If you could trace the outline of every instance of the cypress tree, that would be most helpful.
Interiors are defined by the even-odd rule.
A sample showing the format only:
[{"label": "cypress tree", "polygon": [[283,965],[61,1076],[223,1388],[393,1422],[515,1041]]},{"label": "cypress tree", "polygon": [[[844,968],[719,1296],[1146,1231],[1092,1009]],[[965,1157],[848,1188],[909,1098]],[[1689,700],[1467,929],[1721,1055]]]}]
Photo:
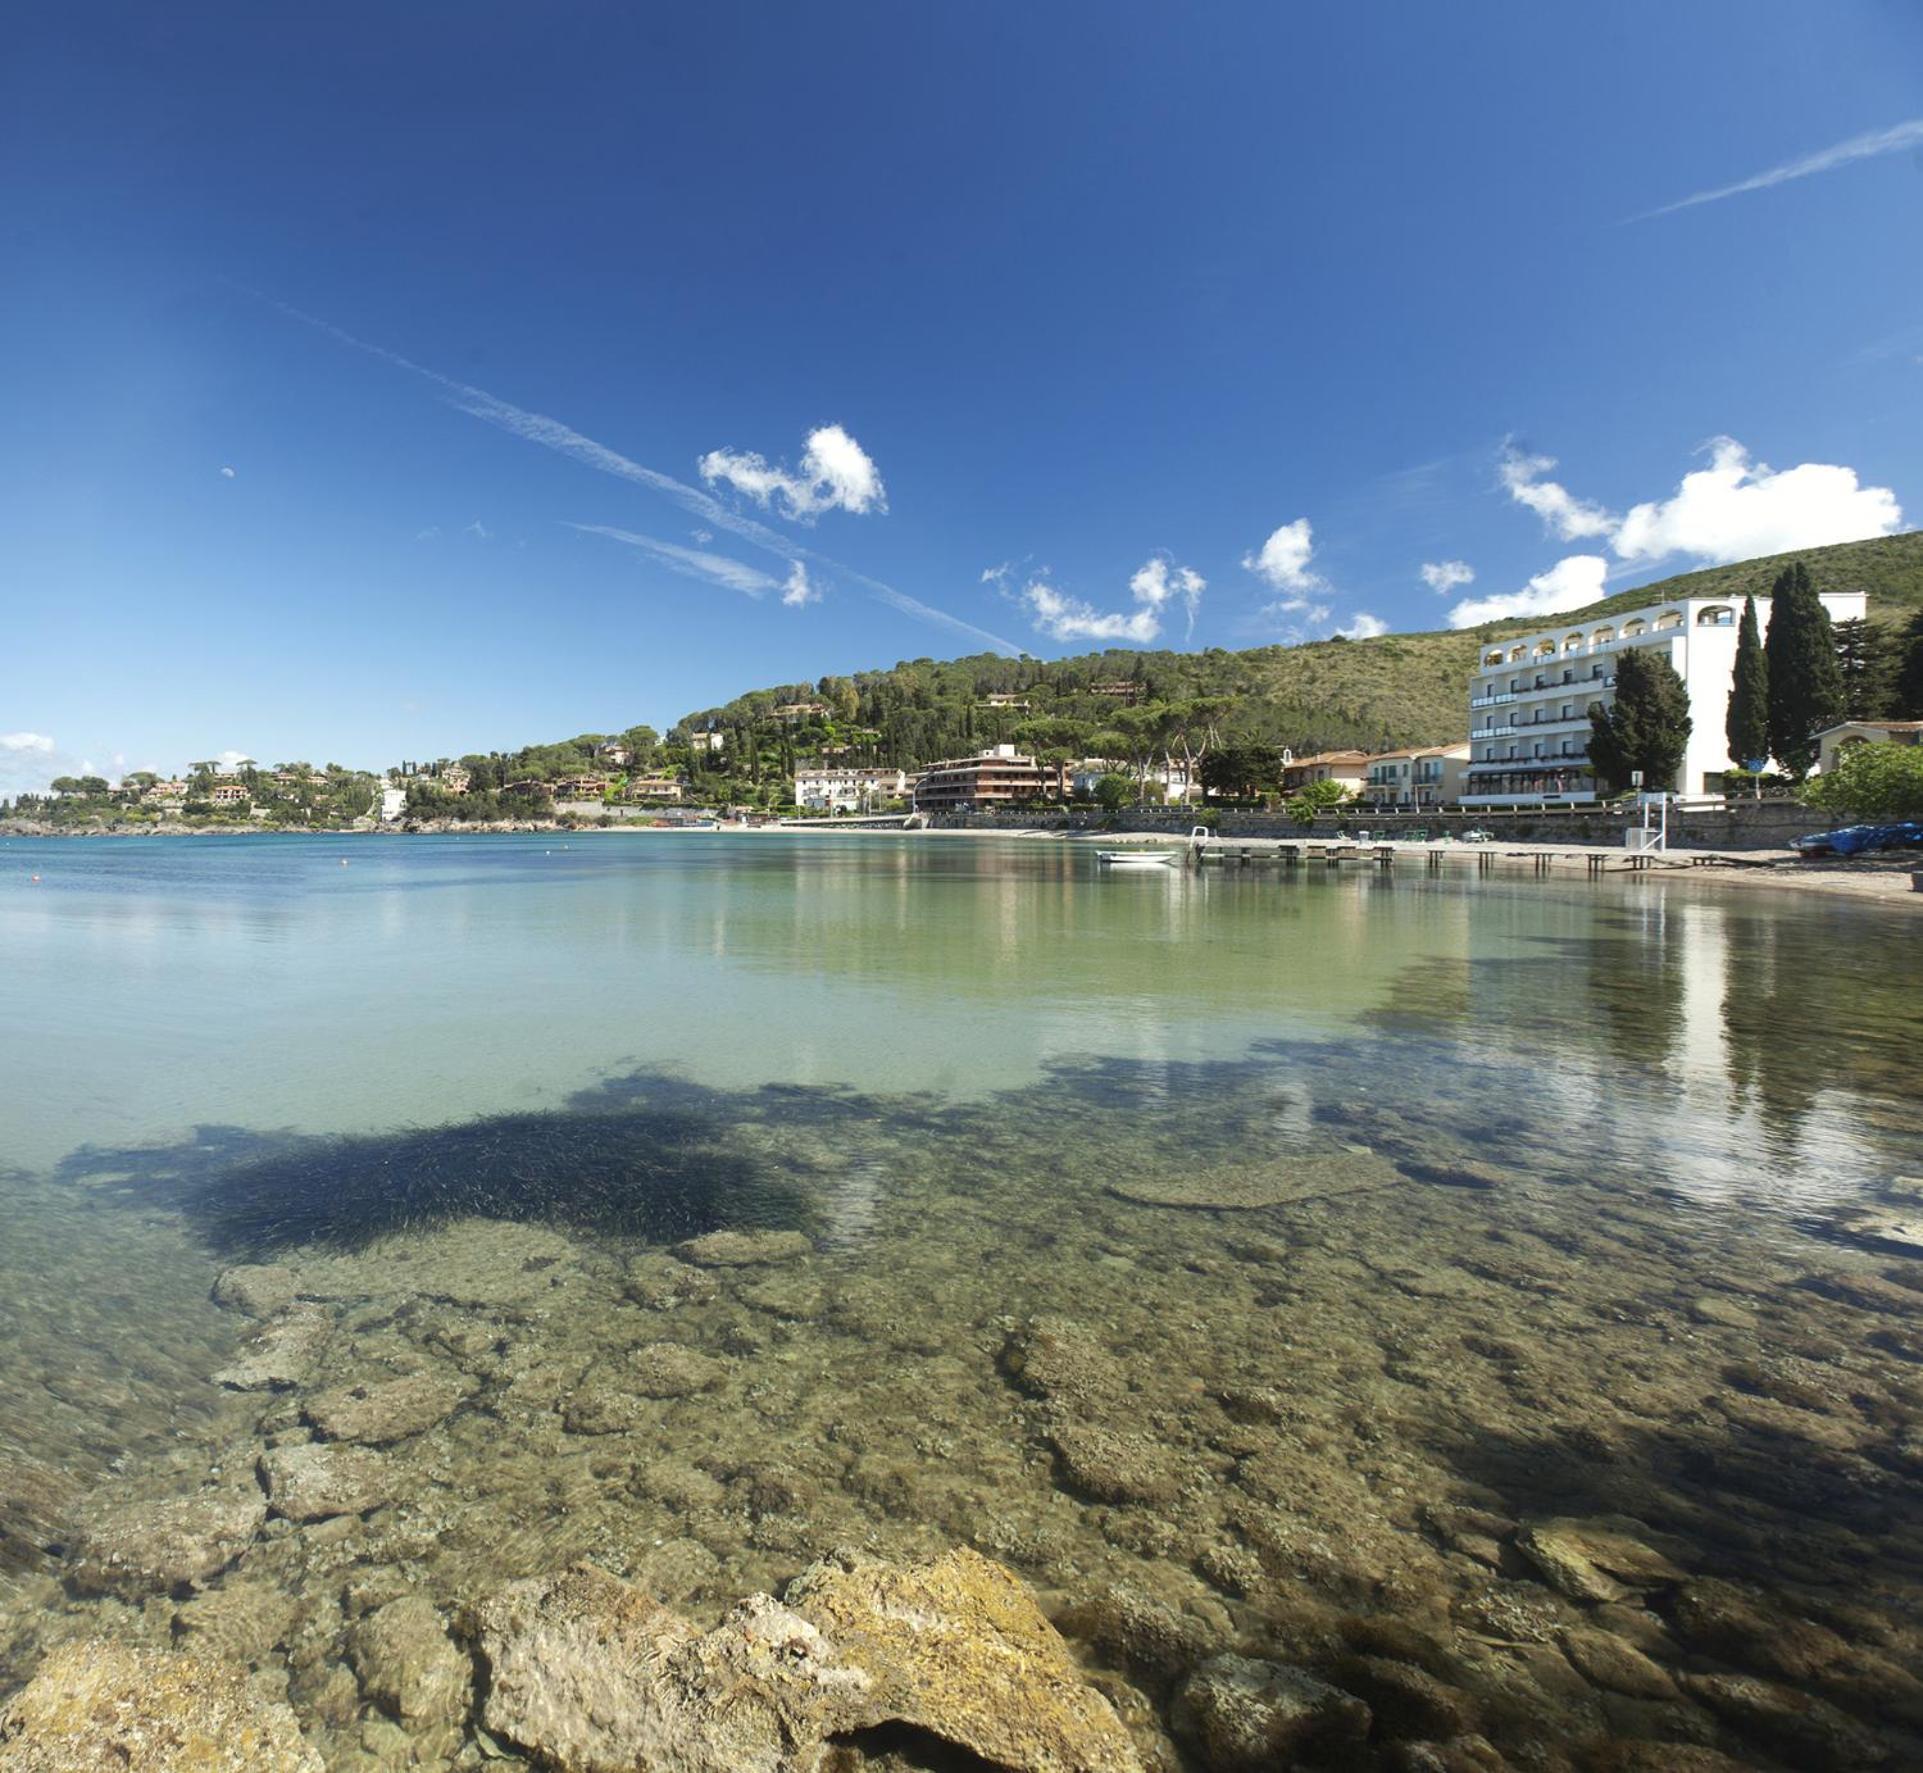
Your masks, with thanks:
[{"label": "cypress tree", "polygon": [[1593,769],[1613,792],[1630,787],[1633,772],[1641,770],[1646,790],[1670,789],[1681,764],[1693,726],[1687,690],[1665,653],[1645,647],[1626,648],[1618,662],[1614,704],[1592,708],[1589,754]]},{"label": "cypress tree", "polygon": [[1843,718],[1844,686],[1832,626],[1805,565],[1800,562],[1783,570],[1772,587],[1770,619],[1765,644],[1768,674],[1770,748],[1779,764],[1797,780],[1804,779],[1818,755],[1814,736]]},{"label": "cypress tree", "polygon": [[1768,693],[1768,668],[1761,639],[1754,596],[1747,596],[1737,641],[1731,692],[1726,719],[1726,733],[1729,757],[1738,765],[1746,767],[1754,760],[1769,757]]}]

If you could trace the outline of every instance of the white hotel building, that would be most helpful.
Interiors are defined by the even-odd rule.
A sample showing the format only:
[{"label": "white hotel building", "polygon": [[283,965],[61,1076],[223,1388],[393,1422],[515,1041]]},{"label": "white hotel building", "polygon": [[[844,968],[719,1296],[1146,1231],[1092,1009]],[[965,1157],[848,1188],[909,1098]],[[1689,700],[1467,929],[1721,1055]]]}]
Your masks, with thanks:
[{"label": "white hotel building", "polygon": [[[1729,764],[1725,731],[1742,600],[1701,598],[1649,606],[1606,621],[1572,624],[1485,646],[1469,692],[1471,758],[1460,803],[1466,806],[1592,803],[1602,793],[1587,758],[1591,707],[1612,702],[1617,660],[1627,647],[1661,647],[1687,689],[1693,726],[1682,765],[1673,783],[1645,783],[1646,790],[1665,788],[1689,798],[1716,795]],[[1861,591],[1821,594],[1832,622],[1864,616],[1867,599]],[[1759,617],[1767,624],[1767,608],[1759,603]]]}]

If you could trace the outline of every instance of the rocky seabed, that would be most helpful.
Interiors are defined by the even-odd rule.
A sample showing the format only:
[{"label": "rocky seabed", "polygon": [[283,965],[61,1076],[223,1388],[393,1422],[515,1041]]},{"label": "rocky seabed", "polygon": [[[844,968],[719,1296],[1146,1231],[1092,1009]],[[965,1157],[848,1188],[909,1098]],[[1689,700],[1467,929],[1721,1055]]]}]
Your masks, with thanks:
[{"label": "rocky seabed", "polygon": [[729,1231],[654,1250],[489,1219],[226,1270],[213,1289],[232,1331],[218,1395],[159,1450],[77,1497],[50,1465],[0,1444],[0,1521],[16,1554],[0,1609],[0,1771],[560,1768],[565,1773],[803,1773],[850,1768],[1245,1773],[1284,1768],[1670,1773],[1923,1766],[1923,1269],[1891,1242],[1731,1257],[1631,1190],[1525,1178],[1429,1137],[1414,1155],[1337,1142],[1306,1165],[1226,1165],[1153,1186],[1066,1173],[1049,1187],[963,1188],[898,1152],[891,1202],[848,1249],[790,1231]]}]

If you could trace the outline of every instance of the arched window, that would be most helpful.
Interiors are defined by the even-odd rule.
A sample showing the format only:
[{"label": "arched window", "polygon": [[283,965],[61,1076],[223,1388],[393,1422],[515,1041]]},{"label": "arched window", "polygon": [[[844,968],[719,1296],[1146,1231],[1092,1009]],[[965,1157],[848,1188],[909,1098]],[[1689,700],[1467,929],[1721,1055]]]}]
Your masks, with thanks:
[{"label": "arched window", "polygon": [[1591,645],[1600,646],[1613,642],[1616,637],[1616,629],[1612,626],[1606,626],[1596,630],[1591,637]]},{"label": "arched window", "polygon": [[1585,636],[1580,633],[1572,633],[1565,637],[1562,649],[1565,654],[1573,653],[1583,648]]},{"label": "arched window", "polygon": [[1695,622],[1700,626],[1727,626],[1734,625],[1736,619],[1734,610],[1729,606],[1710,606],[1699,611]]},{"label": "arched window", "polygon": [[1488,652],[1483,661],[1485,666],[1500,666],[1504,661],[1504,653],[1499,649]]},{"label": "arched window", "polygon": [[1684,619],[1682,612],[1673,609],[1661,613],[1654,624],[1656,631],[1662,631],[1683,627]]},{"label": "arched window", "polygon": [[1621,631],[1621,637],[1626,640],[1640,636],[1647,631],[1647,625],[1639,620],[1633,620],[1625,623]]},{"label": "arched window", "polygon": [[1527,648],[1522,645],[1516,645],[1510,650],[1508,657],[1510,662],[1519,662],[1527,656]]},{"label": "arched window", "polygon": [[1539,659],[1556,656],[1556,643],[1552,640],[1547,640],[1537,644],[1534,650],[1534,656]]}]

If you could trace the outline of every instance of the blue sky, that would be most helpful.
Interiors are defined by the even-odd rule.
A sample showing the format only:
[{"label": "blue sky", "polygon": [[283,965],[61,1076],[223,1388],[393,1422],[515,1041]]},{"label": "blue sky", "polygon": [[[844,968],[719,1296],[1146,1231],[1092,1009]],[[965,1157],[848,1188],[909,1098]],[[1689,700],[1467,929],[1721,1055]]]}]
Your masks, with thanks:
[{"label": "blue sky", "polygon": [[167,767],[222,752],[372,765],[674,717],[747,688],[1000,644],[1051,657],[1101,642],[1228,646],[1473,620],[1479,609],[1545,608],[1711,561],[1912,525],[1923,508],[1923,11],[1903,4],[1616,6],[733,5],[89,5],[15,18],[0,77],[0,612],[11,660],[0,689],[0,792],[67,768]]}]

